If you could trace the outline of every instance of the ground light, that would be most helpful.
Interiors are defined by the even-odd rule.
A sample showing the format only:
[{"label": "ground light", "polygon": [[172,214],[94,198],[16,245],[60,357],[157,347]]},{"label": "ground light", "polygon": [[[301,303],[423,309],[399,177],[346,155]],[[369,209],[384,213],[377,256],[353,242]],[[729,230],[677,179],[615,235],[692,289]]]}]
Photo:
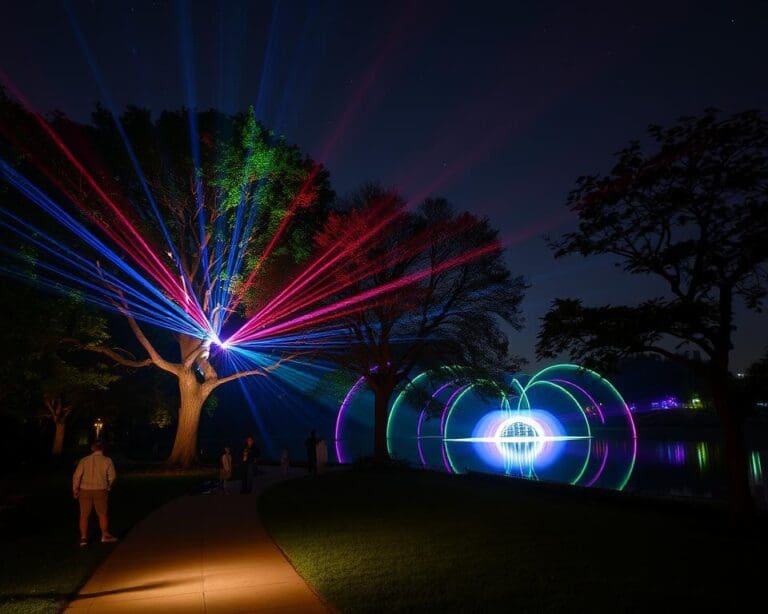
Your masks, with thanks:
[{"label": "ground light", "polygon": [[98,418],[94,421],[93,426],[95,434],[95,438],[97,441],[100,440],[102,431],[104,424],[101,418]]}]

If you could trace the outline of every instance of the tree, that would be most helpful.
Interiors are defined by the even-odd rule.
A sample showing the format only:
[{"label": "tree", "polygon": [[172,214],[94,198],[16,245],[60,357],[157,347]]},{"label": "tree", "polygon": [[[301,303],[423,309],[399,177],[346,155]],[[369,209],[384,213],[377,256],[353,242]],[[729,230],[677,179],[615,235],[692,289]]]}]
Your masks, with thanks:
[{"label": "tree", "polygon": [[[230,116],[213,110],[197,113],[186,110],[162,113],[154,120],[147,110],[129,107],[118,120],[98,107],[89,126],[81,126],[58,114],[48,122],[38,117],[38,130],[67,142],[65,148],[35,156],[38,174],[54,192],[79,207],[78,215],[120,240],[119,247],[135,260],[145,256],[132,251],[139,236],[154,254],[169,258],[153,268],[166,268],[168,277],[182,277],[183,293],[190,303],[196,303],[209,326],[215,330],[230,316],[237,318],[258,307],[291,269],[309,255],[313,230],[324,216],[324,205],[331,197],[326,171],[262,127],[250,112]],[[154,322],[131,309],[120,288],[111,288],[115,308],[123,314],[145,357],[81,339],[79,346],[132,368],[154,366],[176,377],[180,395],[177,432],[169,463],[186,467],[194,461],[201,408],[213,390],[223,384],[248,375],[264,376],[286,358],[278,359],[271,367],[248,369],[219,376],[211,358],[211,335],[204,331],[196,334],[175,330],[178,355],[167,355],[143,329],[139,321]],[[77,161],[86,161],[90,172],[79,167]],[[108,273],[111,264],[100,263]]]},{"label": "tree", "polygon": [[73,336],[91,343],[105,343],[108,339],[106,320],[87,306],[79,296],[71,295],[53,298],[17,283],[3,280],[4,295],[14,299],[0,302],[0,314],[3,322],[10,323],[3,328],[3,346],[11,349],[0,360],[0,381],[2,385],[4,411],[27,417],[30,407],[36,408],[35,414],[53,422],[54,435],[51,452],[54,457],[62,453],[67,424],[72,415],[85,404],[93,391],[106,389],[119,378],[103,363],[86,359],[65,341]]},{"label": "tree", "polygon": [[[349,243],[366,234],[373,220],[392,219],[384,230],[357,247],[349,256],[341,275],[348,275],[348,286],[333,298],[340,299],[376,288],[397,287],[396,292],[385,294],[345,319],[347,333],[344,352],[330,355],[331,359],[343,369],[363,377],[374,394],[374,456],[377,461],[388,460],[386,428],[392,394],[399,385],[408,380],[415,367],[430,368],[449,365],[462,366],[475,372],[502,373],[513,367],[514,359],[508,354],[508,338],[501,326],[504,322],[515,330],[521,327],[519,307],[526,286],[521,277],[513,277],[503,259],[503,250],[487,219],[480,219],[468,213],[456,213],[444,199],[428,199],[414,212],[407,211],[401,196],[376,184],[367,184],[340,204],[340,211],[332,214],[317,239],[318,246],[326,246],[346,236]],[[371,273],[363,278],[360,271]]]},{"label": "tree", "polygon": [[[245,290],[242,308],[255,309],[267,298],[268,290],[282,282],[278,272],[307,257],[313,216],[297,216],[279,249],[272,252],[270,262],[264,263],[260,259],[271,239],[288,217],[328,197],[327,177],[296,149],[275,138],[255,122],[252,112],[229,118],[211,111],[198,115],[202,159],[197,170],[187,148],[173,150],[168,171],[169,158],[151,160],[152,146],[142,150],[142,167],[162,209],[167,215],[181,266],[208,318],[214,322],[218,315],[204,276],[217,268],[216,258],[224,259],[232,250],[242,250],[243,266],[232,286],[234,292]],[[149,357],[144,360],[178,378],[180,395],[177,432],[169,463],[188,467],[196,455],[197,432],[202,407],[213,390],[224,383],[250,375],[264,376],[278,365],[241,371],[220,378],[210,359],[209,341],[178,333],[180,362],[172,362],[162,357],[130,315],[127,322]],[[122,118],[132,143],[188,143],[186,112],[163,113],[153,125],[146,114],[130,108]],[[229,237],[216,237],[217,232],[227,234],[235,225],[236,211],[241,207],[249,207],[255,215],[249,235],[222,246],[220,256],[211,247],[217,238],[226,241]],[[203,235],[197,234],[198,198],[205,206],[206,227]],[[96,114],[96,128],[105,137],[113,123],[103,114]],[[114,132],[102,148],[106,152],[117,152]],[[225,277],[233,274],[224,267],[220,275]],[[137,195],[139,186],[135,185],[129,191]],[[130,366],[138,366],[136,361],[122,361]]]},{"label": "tree", "polygon": [[[557,258],[572,254],[585,256],[606,255],[616,257],[628,274],[653,276],[663,281],[668,291],[663,296],[651,297],[634,306],[612,306],[586,307],[578,299],[557,299],[543,319],[537,347],[538,357],[547,358],[566,352],[587,365],[609,367],[625,356],[653,353],[684,362],[697,370],[710,383],[712,400],[724,429],[729,470],[730,497],[735,511],[745,511],[751,507],[744,440],[745,409],[734,402],[729,363],[735,321],[733,308],[738,300],[749,309],[760,311],[766,294],[768,250],[768,125],[759,112],[749,111],[722,120],[716,110],[707,110],[701,117],[686,117],[670,128],[649,126],[650,146],[647,150],[636,140],[617,154],[617,163],[608,175],[581,176],[567,198],[567,206],[578,215],[579,227],[552,244]],[[701,354],[701,361],[690,357]]]},{"label": "tree", "polygon": [[61,351],[47,354],[44,376],[40,382],[41,394],[46,417],[51,419],[55,427],[54,438],[51,452],[53,456],[60,455],[63,449],[66,425],[68,420],[77,407],[85,401],[90,390],[106,390],[119,376],[112,374],[104,363],[85,366],[76,364],[71,358],[71,351],[68,356],[63,356]]}]

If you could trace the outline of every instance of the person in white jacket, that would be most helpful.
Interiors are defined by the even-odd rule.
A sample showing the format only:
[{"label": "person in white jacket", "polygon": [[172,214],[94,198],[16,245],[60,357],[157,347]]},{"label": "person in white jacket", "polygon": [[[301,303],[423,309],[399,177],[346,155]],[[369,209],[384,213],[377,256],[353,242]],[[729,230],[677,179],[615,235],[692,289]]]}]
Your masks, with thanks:
[{"label": "person in white jacket", "polygon": [[79,499],[80,515],[79,527],[80,531],[80,546],[86,546],[89,520],[92,510],[96,511],[99,521],[102,543],[112,543],[118,540],[108,531],[108,494],[116,478],[116,473],[112,460],[104,455],[102,444],[98,442],[94,442],[91,447],[92,453],[80,460],[73,475],[72,485],[74,498]]}]

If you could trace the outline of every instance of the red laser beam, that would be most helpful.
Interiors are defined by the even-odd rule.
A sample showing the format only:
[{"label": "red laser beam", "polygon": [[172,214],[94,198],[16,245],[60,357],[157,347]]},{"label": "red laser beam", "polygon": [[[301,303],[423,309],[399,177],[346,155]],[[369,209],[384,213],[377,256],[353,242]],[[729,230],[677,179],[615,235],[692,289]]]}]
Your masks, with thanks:
[{"label": "red laser beam", "polygon": [[189,298],[195,295],[188,291],[186,287],[178,284],[174,276],[162,262],[155,252],[141,235],[118,205],[107,194],[45,119],[33,109],[30,103],[8,78],[4,71],[0,70],[0,79],[35,120],[40,127],[114,215],[121,224],[118,228],[122,237],[110,229],[94,215],[93,211],[87,207],[49,173],[41,168],[46,175],[53,180],[68,198],[80,209],[106,234],[130,255],[190,316],[198,324],[206,330],[211,329],[207,319],[198,304]]}]

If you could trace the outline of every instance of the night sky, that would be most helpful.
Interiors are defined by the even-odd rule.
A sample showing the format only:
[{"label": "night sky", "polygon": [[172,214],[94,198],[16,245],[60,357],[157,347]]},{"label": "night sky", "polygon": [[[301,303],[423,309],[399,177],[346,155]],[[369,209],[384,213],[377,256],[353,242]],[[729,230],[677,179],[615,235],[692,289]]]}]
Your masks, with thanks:
[{"label": "night sky", "polygon": [[[538,320],[554,297],[576,296],[589,304],[633,302],[655,288],[652,281],[618,274],[609,260],[554,260],[542,236],[567,231],[576,221],[564,209],[565,196],[579,174],[609,171],[612,154],[632,138],[642,137],[647,123],[665,124],[713,105],[727,112],[768,107],[768,89],[765,66],[768,55],[768,2],[452,2],[193,2],[188,10],[191,38],[185,41],[183,12],[175,2],[72,1],[71,13],[92,56],[85,55],[64,2],[27,0],[4,2],[0,24],[0,66],[39,110],[59,109],[83,121],[105,90],[119,108],[130,103],[157,111],[189,104],[235,111],[254,105],[259,119],[329,167],[334,188],[343,194],[366,180],[381,180],[415,201],[429,194],[447,196],[457,207],[488,216],[510,242],[509,261],[513,273],[526,275],[532,285],[525,302],[526,330],[511,336],[514,351],[532,360]],[[741,312],[732,367],[741,370],[761,354],[768,341],[764,317]],[[105,89],[100,90],[89,60],[97,66]],[[185,80],[185,65],[195,81]]]}]

